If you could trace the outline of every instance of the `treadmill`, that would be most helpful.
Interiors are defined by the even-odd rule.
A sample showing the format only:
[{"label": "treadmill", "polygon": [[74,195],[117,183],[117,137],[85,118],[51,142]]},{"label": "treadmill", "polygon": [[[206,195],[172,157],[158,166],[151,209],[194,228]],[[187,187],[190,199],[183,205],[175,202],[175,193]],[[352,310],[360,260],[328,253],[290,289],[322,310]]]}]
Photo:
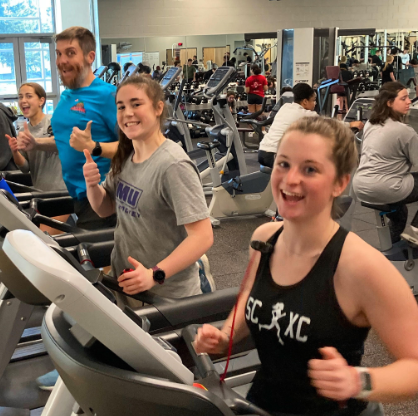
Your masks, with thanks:
[{"label": "treadmill", "polygon": [[[144,292],[133,297],[148,304],[136,312],[125,306],[125,312],[137,322],[146,322],[152,334],[162,333],[180,349],[185,349],[179,330],[188,324],[220,321],[227,317],[235,302],[237,291],[236,287],[203,295],[175,300],[162,298],[150,293]],[[30,294],[33,287],[20,279],[14,268],[10,268],[3,252],[0,251],[0,259],[3,275],[0,293],[0,331],[2,335],[0,342],[0,379],[19,342],[25,335],[25,323],[30,317],[36,305],[45,307],[51,303],[47,299]],[[94,270],[87,272],[82,269],[74,257],[80,256],[76,247],[69,247],[70,243],[79,244],[77,236],[66,234],[53,239],[40,231],[20,209],[17,205],[0,192],[0,216],[4,225],[10,231],[18,229],[30,230],[47,245],[54,248],[70,264],[72,268],[85,276],[91,283],[97,285],[104,280],[107,287],[117,291],[122,291],[113,279],[106,278]],[[113,240],[93,245],[90,253],[96,266],[100,267],[109,264],[110,253],[113,247]],[[41,340],[31,343],[29,347],[37,349],[36,355],[42,355],[46,353]],[[24,297],[15,297],[15,289],[14,285],[18,284],[20,290],[26,290]],[[33,331],[39,334],[39,329],[34,327]],[[11,279],[11,286],[7,283],[7,279]],[[62,250],[63,243],[68,249]]]},{"label": "treadmill", "polygon": [[[75,414],[109,416],[119,414],[134,416],[140,412],[149,415],[221,415],[230,416],[237,414],[269,416],[267,412],[251,404],[231,388],[237,376],[241,382],[249,382],[254,374],[253,370],[232,377],[224,383],[220,381],[218,372],[207,354],[196,355],[192,343],[196,329],[195,325],[185,328],[182,335],[194,363],[195,374],[183,364],[179,354],[164,338],[149,335],[141,322],[137,322],[117,307],[111,292],[101,285],[94,286],[88,281],[39,237],[29,231],[16,230],[7,234],[3,247],[9,266],[15,268],[20,280],[27,280],[38,297],[44,297],[55,303],[47,310],[42,329],[42,335],[48,351],[61,377],[58,382],[42,415],[47,416],[69,416]],[[8,280],[19,298],[26,296],[21,284]],[[248,363],[250,354],[244,360]],[[194,385],[195,379],[200,385]]]}]

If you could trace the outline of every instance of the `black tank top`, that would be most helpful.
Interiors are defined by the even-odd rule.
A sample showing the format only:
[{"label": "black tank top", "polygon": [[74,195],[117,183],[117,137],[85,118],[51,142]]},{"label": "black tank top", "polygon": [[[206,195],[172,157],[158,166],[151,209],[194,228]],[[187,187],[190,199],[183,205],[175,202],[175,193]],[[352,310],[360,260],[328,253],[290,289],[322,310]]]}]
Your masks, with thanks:
[{"label": "black tank top", "polygon": [[[339,403],[319,396],[311,385],[307,372],[309,359],[322,357],[317,349],[327,346],[335,347],[351,366],[359,366],[363,352],[363,346],[370,328],[359,328],[350,323],[341,309],[336,297],[334,285],[334,277],[347,233],[343,228],[339,228],[327,245],[310,271],[302,281],[290,286],[281,286],[275,283],[270,273],[270,261],[271,253],[262,254],[255,281],[246,305],[246,321],[258,350],[262,367],[255,377],[248,399],[268,411],[275,414],[327,415],[350,416],[359,415],[366,407],[366,402],[349,399],[342,410]],[[274,247],[283,227],[267,241]]]}]

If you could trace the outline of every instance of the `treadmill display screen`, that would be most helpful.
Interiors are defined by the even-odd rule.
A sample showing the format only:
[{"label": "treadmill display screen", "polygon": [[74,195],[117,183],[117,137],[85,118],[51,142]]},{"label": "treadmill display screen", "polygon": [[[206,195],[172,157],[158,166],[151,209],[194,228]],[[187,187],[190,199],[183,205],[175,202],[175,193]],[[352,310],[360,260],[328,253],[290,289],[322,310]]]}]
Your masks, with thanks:
[{"label": "treadmill display screen", "polygon": [[372,107],[375,100],[373,99],[368,98],[365,98],[361,99],[357,99],[352,105],[350,109],[345,118],[345,121],[356,121],[357,119],[357,112],[360,107],[362,110],[362,121],[364,122],[368,120],[369,119]]},{"label": "treadmill display screen", "polygon": [[178,68],[170,68],[162,80],[160,84],[161,86],[162,87],[166,86],[171,80],[178,70]]},{"label": "treadmill display screen", "polygon": [[411,108],[409,113],[406,118],[405,122],[409,125],[418,133],[418,109],[412,108]]},{"label": "treadmill display screen", "polygon": [[224,69],[220,68],[222,69],[217,69],[210,79],[208,84],[207,85],[208,88],[212,88],[217,86],[224,78],[229,71],[230,70],[226,68]]}]

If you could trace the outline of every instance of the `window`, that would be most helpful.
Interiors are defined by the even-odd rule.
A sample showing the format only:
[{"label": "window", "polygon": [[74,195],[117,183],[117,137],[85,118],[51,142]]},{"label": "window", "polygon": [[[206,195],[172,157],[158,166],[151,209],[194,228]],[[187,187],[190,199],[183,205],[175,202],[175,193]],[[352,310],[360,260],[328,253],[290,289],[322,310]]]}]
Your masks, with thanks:
[{"label": "window", "polygon": [[0,34],[7,34],[50,33],[54,32],[52,0],[0,0]]}]

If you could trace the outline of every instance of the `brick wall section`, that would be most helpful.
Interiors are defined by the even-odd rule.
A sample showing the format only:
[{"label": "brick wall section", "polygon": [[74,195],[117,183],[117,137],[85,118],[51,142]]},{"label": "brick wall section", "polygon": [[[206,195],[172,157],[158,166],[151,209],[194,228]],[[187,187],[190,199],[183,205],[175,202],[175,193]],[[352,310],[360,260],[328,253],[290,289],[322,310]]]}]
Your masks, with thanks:
[{"label": "brick wall section", "polygon": [[279,1],[257,0],[98,0],[101,38],[123,38],[167,36],[225,34],[276,31],[277,29],[305,27],[376,28],[397,28],[418,29],[418,0],[349,0],[283,0]]}]

